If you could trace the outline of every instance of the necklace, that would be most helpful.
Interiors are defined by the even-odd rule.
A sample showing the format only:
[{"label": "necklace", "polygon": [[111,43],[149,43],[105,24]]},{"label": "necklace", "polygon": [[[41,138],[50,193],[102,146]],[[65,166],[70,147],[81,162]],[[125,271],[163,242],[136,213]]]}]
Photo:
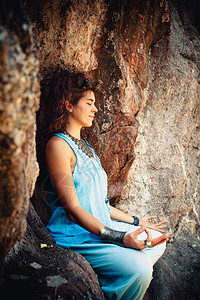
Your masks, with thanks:
[{"label": "necklace", "polygon": [[85,140],[81,139],[80,140],[74,137],[68,132],[66,130],[64,131],[63,132],[63,133],[70,137],[77,145],[79,148],[80,149],[88,156],[91,158],[93,158],[93,154],[91,150],[88,146],[88,145]]}]

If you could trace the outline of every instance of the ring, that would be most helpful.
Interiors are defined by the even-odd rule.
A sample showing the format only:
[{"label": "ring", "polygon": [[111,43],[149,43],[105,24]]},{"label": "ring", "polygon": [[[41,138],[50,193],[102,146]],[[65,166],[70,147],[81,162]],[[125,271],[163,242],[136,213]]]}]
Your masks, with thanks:
[{"label": "ring", "polygon": [[152,246],[152,242],[147,240],[148,239],[144,240],[144,247],[149,248],[153,247]]}]

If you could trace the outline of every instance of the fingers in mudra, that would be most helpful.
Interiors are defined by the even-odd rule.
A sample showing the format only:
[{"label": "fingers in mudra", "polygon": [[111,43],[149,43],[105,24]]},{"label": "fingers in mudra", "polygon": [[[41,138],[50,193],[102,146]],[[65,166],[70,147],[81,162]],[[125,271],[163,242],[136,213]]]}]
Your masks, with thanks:
[{"label": "fingers in mudra", "polygon": [[162,232],[166,231],[162,229],[167,227],[166,221],[167,222],[165,219],[164,221],[158,222],[160,223],[155,223],[151,225],[148,226],[149,228],[154,229],[161,232]]},{"label": "fingers in mudra", "polygon": [[151,216],[147,217],[147,220],[150,221],[152,220],[154,223],[157,223],[157,216]]},{"label": "fingers in mudra", "polygon": [[148,241],[152,241],[153,239],[152,240],[152,235],[150,231],[151,230],[146,229],[145,231],[147,234],[147,239]]},{"label": "fingers in mudra", "polygon": [[163,235],[152,240],[152,245],[153,247],[158,245],[162,243],[167,241],[168,239],[168,238],[167,234],[163,234]]},{"label": "fingers in mudra", "polygon": [[145,228],[144,226],[140,228],[133,232],[129,233],[124,236],[124,240],[123,243],[124,247],[133,248],[133,249],[142,250],[144,247],[144,241],[138,240],[138,235],[145,231],[146,231],[146,226]]},{"label": "fingers in mudra", "polygon": [[[148,244],[152,247],[156,246],[168,240],[168,236],[165,234],[161,236],[154,239],[152,237],[150,230],[149,230],[144,226],[133,232],[129,233],[125,235],[123,245],[124,243],[124,247],[133,248],[133,249],[142,250],[148,247]],[[147,235],[147,238],[144,240],[140,240],[137,238],[139,234],[140,234],[145,231]],[[148,243],[144,242],[147,241]],[[150,245],[149,243],[150,241]]]}]

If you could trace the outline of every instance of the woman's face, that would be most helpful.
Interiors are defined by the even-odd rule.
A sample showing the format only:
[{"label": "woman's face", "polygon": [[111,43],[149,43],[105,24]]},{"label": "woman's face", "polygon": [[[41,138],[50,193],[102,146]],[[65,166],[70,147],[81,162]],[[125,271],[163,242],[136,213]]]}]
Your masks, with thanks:
[{"label": "woman's face", "polygon": [[81,97],[76,105],[72,107],[72,111],[70,114],[70,119],[78,125],[80,125],[80,127],[90,127],[94,118],[95,114],[97,111],[97,109],[95,105],[95,96],[93,91],[89,90],[88,90],[84,92],[82,97]]}]

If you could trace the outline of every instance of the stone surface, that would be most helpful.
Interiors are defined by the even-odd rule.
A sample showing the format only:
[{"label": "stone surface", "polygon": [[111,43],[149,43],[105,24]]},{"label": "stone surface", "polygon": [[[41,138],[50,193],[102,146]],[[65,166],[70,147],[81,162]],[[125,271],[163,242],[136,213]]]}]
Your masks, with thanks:
[{"label": "stone surface", "polygon": [[[197,35],[195,40],[190,40],[188,36],[188,32],[184,30],[177,12],[173,10],[171,16],[172,19],[169,37],[164,37],[151,48],[151,54],[149,62],[149,80],[148,85],[145,90],[145,101],[143,109],[139,112],[137,119],[140,125],[135,147],[136,159],[130,171],[126,188],[124,190],[124,197],[130,200],[126,204],[127,207],[138,214],[147,214],[152,213],[155,209],[157,214],[163,217],[168,217],[170,228],[175,228],[181,219],[184,224],[186,219],[191,213],[191,231],[195,234],[199,220],[199,137],[199,119],[200,115],[199,108],[199,94],[200,90],[199,79],[199,70],[198,53],[195,49],[194,42],[200,46],[200,42]],[[195,30],[193,27],[193,33],[195,36]]]},{"label": "stone surface", "polygon": [[[129,213],[138,215],[155,214],[168,220],[170,239],[165,255],[155,267],[154,279],[149,290],[149,299],[155,300],[174,299],[198,299],[199,265],[199,168],[200,164],[199,151],[199,82],[200,48],[199,35],[200,29],[199,16],[200,6],[197,0],[171,1],[162,0],[128,1],[75,1],[41,1],[23,1],[32,24],[34,34],[39,44],[40,77],[43,77],[56,68],[66,68],[77,71],[86,72],[91,77],[100,82],[95,96],[99,112],[92,128],[83,132],[97,152],[108,175],[111,202]],[[5,20],[2,18],[2,26],[0,59],[2,72],[10,74],[6,82],[1,79],[3,100],[1,106],[1,121],[4,125],[1,137],[2,161],[6,168],[2,169],[2,182],[6,192],[1,199],[1,237],[4,244],[3,255],[24,232],[28,199],[31,194],[37,172],[35,168],[24,168],[25,164],[35,165],[34,138],[35,120],[33,112],[37,106],[37,100],[24,111],[23,101],[14,99],[25,99],[26,92],[32,90],[28,78],[36,78],[37,63],[29,64],[29,56],[34,57],[34,52],[31,31],[26,35],[24,31],[5,29]],[[26,258],[29,264],[35,262],[42,266],[42,260],[37,261],[29,246]],[[27,280],[31,273],[22,273],[21,268],[18,274],[12,273],[10,278]],[[46,276],[60,276],[67,279],[64,291],[68,293],[70,285],[69,281],[62,271]],[[38,204],[34,204],[44,223],[48,222],[48,214],[43,213]],[[29,74],[31,65],[33,77],[27,77],[22,86],[24,70]],[[10,88],[9,82],[16,82],[16,78],[20,78],[17,89]],[[7,260],[7,270],[20,263]],[[77,269],[75,256],[71,256],[72,268]],[[16,24],[22,24],[22,15],[17,14]],[[41,195],[36,187],[33,201]],[[22,206],[22,214],[14,214]],[[25,141],[22,153],[22,135]],[[65,267],[69,268],[70,263],[68,259]],[[30,221],[28,231],[34,225]],[[41,251],[53,251],[50,247]],[[11,221],[10,216],[19,216]],[[12,230],[17,233],[11,238]],[[7,229],[9,239],[5,239]],[[37,83],[34,88],[38,93]],[[35,258],[29,262],[28,257]],[[33,270],[40,272],[43,268]],[[30,49],[29,53],[23,49]]]},{"label": "stone surface", "polygon": [[200,114],[200,102],[199,61],[200,42],[198,34],[185,14],[183,21],[175,8],[171,6],[171,24],[169,36],[161,38],[151,49],[149,60],[149,82],[144,91],[145,100],[143,109],[138,114],[137,119],[140,125],[135,147],[136,158],[129,172],[127,183],[123,188],[122,199],[118,205],[122,209],[138,215],[155,215],[168,220],[170,240],[166,253],[166,258],[158,263],[155,278],[151,286],[153,290],[152,299],[197,299],[199,295],[198,283],[199,279],[200,259],[199,254],[200,244],[199,240],[200,236],[199,228],[200,206],[199,181],[200,183],[199,160],[200,150],[199,146],[200,136],[199,126]]},{"label": "stone surface", "polygon": [[[28,299],[32,300],[49,299],[53,300],[60,299],[66,300],[71,299],[81,300],[84,299],[104,300],[104,296],[99,285],[97,276],[87,261],[79,254],[57,246],[54,239],[44,225],[31,204],[30,205],[27,221],[27,229],[23,239],[12,248],[8,254],[4,263],[4,281],[0,289],[0,298],[5,300],[16,299],[24,300]],[[41,248],[44,243],[51,247]]]},{"label": "stone surface", "polygon": [[2,1],[0,5],[0,121],[1,125],[0,130],[0,155],[1,159],[0,170],[0,182],[1,182],[0,195],[0,263],[11,247],[15,244],[17,240],[21,239],[26,229],[26,216],[28,211],[29,199],[33,192],[35,182],[39,169],[36,161],[35,144],[35,136],[36,124],[35,112],[39,105],[39,83],[37,75],[39,65],[36,56],[37,51],[33,40],[33,36],[31,26],[24,16],[20,3],[16,1],[14,6],[10,1]]},{"label": "stone surface", "polygon": [[40,45],[40,72],[42,77],[58,67],[87,73],[100,83],[96,95],[99,112],[91,130],[85,134],[96,150],[108,175],[111,197],[117,199],[121,197],[121,190],[129,169],[134,159],[134,147],[137,134],[138,124],[136,117],[144,100],[143,89],[147,84],[148,79],[147,72],[148,51],[152,43],[167,33],[169,26],[169,9],[167,1],[155,1],[153,8],[151,1],[126,1],[67,1],[65,5],[59,0],[53,2],[37,2],[37,6],[31,1],[25,1],[26,7],[32,21],[34,33]]},{"label": "stone surface", "polygon": [[74,71],[85,72],[96,69],[98,65],[97,53],[99,50],[99,45],[101,37],[103,33],[103,26],[105,22],[105,16],[109,5],[104,0],[96,1],[88,1],[84,0],[80,1],[66,1],[56,0],[54,1],[38,1],[37,4],[33,1],[24,1],[33,25],[35,35],[42,46],[39,53],[41,74],[45,74],[58,66],[64,68],[68,68]]},{"label": "stone surface", "polygon": [[199,299],[200,266],[199,258],[200,256],[200,249],[198,240],[192,235],[189,228],[184,228],[179,236],[168,244],[166,252],[162,258],[157,262],[150,287],[148,290],[149,295],[149,299],[160,299],[164,300],[175,299],[179,300],[180,299],[193,299],[191,300]]}]

